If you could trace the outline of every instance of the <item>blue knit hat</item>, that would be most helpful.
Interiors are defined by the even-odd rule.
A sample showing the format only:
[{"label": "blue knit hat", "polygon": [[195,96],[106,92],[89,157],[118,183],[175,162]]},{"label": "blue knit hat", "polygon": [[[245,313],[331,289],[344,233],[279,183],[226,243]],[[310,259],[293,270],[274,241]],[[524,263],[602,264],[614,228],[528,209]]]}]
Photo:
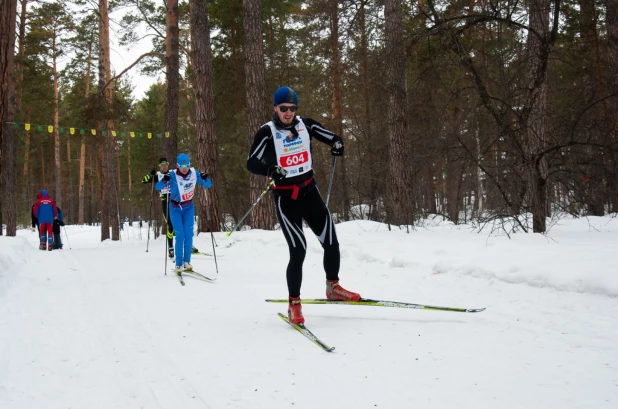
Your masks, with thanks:
[{"label": "blue knit hat", "polygon": [[189,166],[190,164],[190,160],[187,154],[182,153],[178,155],[177,160],[177,165],[185,165]]},{"label": "blue knit hat", "polygon": [[274,107],[284,103],[289,103],[293,104],[298,105],[298,97],[295,91],[287,86],[283,86],[276,90],[274,94]]}]

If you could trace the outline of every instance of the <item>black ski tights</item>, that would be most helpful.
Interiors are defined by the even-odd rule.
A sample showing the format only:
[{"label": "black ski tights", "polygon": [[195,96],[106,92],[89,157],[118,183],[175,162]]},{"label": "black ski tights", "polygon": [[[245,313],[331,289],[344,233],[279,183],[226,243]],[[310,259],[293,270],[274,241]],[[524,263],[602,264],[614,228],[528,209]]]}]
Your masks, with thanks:
[{"label": "black ski tights", "polygon": [[334,280],[338,279],[340,264],[340,258],[339,245],[331,216],[322,199],[317,188],[313,188],[303,196],[300,196],[295,200],[288,196],[275,196],[276,213],[283,233],[286,239],[289,248],[290,258],[286,273],[289,297],[299,297],[302,281],[302,268],[306,253],[307,241],[303,232],[302,222],[305,221],[321,243],[324,250],[323,266],[328,280]]}]

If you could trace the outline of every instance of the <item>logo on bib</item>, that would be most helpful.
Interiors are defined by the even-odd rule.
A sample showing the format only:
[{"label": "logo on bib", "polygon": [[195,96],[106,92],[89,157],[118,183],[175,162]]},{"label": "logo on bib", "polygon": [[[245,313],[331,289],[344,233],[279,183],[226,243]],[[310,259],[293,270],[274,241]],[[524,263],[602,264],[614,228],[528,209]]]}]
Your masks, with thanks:
[{"label": "logo on bib", "polygon": [[301,145],[302,145],[302,140],[299,136],[295,136],[295,135],[291,133],[283,140],[283,144],[284,148],[288,148],[292,146]]}]

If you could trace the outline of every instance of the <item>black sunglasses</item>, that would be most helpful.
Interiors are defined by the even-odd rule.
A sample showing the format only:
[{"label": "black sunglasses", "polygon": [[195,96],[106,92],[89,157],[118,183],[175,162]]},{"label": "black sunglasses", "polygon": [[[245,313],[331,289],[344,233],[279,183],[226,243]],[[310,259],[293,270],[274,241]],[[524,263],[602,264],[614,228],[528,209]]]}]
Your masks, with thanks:
[{"label": "black sunglasses", "polygon": [[298,106],[290,106],[292,107],[286,106],[279,106],[279,110],[282,112],[287,112],[288,110],[288,109],[292,112],[296,112],[298,108]]}]

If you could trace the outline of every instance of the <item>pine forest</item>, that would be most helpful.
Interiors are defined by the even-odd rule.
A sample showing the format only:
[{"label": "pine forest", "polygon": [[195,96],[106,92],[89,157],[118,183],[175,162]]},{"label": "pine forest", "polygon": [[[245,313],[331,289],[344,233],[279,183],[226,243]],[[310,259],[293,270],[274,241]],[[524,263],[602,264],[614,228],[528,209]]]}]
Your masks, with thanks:
[{"label": "pine forest", "polygon": [[[0,0],[0,190],[0,234],[14,236],[18,228],[29,226],[31,206],[44,188],[62,209],[67,223],[101,225],[101,239],[119,240],[119,220],[152,220],[163,226],[157,191],[140,181],[166,156],[173,168],[178,153],[188,153],[193,167],[209,174],[214,186],[195,200],[199,231],[230,231],[266,188],[270,180],[249,173],[245,162],[255,134],[273,116],[273,91],[287,85],[299,94],[298,115],[313,118],[345,140],[345,155],[334,162],[329,146],[315,141],[312,152],[315,177],[324,198],[333,174],[329,208],[336,221],[367,219],[382,222],[395,229],[410,229],[434,214],[456,223],[474,223],[481,227],[497,221],[506,232],[546,232],[558,217],[618,214],[618,0],[423,0],[413,1],[391,0]],[[244,223],[252,228],[273,229],[278,226],[272,198],[266,194]],[[119,69],[110,63],[112,55],[147,37],[151,45],[147,52],[133,53],[128,65]],[[143,95],[136,95],[134,80],[158,77]]]}]

